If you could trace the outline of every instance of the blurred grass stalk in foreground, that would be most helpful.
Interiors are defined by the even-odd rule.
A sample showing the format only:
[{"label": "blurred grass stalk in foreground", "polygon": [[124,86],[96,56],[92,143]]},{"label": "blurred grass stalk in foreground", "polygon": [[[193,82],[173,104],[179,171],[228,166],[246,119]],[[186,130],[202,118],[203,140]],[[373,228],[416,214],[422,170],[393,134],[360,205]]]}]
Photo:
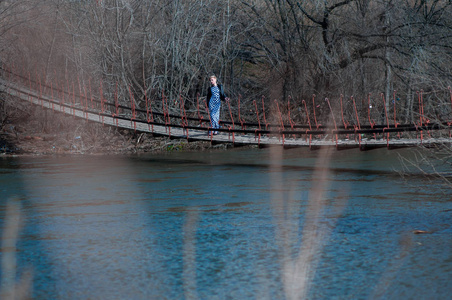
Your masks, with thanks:
[{"label": "blurred grass stalk in foreground", "polygon": [[[285,181],[281,178],[272,178],[272,203],[276,226],[276,238],[280,255],[281,273],[286,299],[305,299],[308,295],[310,284],[314,277],[319,255],[327,238],[328,228],[322,222],[322,213],[327,204],[325,193],[329,182],[328,178],[330,170],[329,166],[332,150],[328,148],[322,148],[318,156],[314,172],[311,178],[312,186],[309,193],[301,236],[301,243],[299,247],[293,246],[298,244],[300,226],[293,226],[299,223],[302,202],[297,195],[292,194],[296,187],[277,185]],[[283,175],[282,168],[283,148],[275,147],[272,151],[272,166],[274,172],[270,172],[274,177]],[[344,204],[337,207],[342,210]],[[286,195],[289,190],[290,194]]]},{"label": "blurred grass stalk in foreground", "polygon": [[22,227],[22,219],[19,200],[13,199],[14,200],[8,201],[4,217],[4,224],[2,237],[1,250],[2,255],[1,264],[0,298],[8,300],[27,299],[31,299],[31,288],[32,276],[31,272],[25,272],[20,280],[16,283],[17,271],[17,260],[16,253],[17,251],[16,244],[19,239],[19,234]]}]

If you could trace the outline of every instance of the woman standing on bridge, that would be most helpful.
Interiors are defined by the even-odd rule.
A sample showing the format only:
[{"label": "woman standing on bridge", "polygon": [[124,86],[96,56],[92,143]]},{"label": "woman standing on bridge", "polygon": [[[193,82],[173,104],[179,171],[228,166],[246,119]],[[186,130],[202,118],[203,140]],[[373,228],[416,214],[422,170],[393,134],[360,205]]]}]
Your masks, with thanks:
[{"label": "woman standing on bridge", "polygon": [[[224,91],[223,85],[217,83],[217,79],[215,75],[211,75],[209,79],[212,86],[208,89],[207,98],[207,102],[210,114],[211,128],[216,129],[220,128],[219,123],[220,116],[221,100],[229,101],[229,99],[226,95]],[[213,131],[210,133],[214,135],[218,134],[218,131]]]}]

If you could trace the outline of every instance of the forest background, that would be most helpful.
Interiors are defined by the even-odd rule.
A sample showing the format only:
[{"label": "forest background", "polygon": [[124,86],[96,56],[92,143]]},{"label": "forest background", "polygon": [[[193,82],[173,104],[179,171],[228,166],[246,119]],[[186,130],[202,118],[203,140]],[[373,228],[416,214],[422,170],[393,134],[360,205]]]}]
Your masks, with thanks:
[{"label": "forest background", "polygon": [[[352,97],[356,99],[360,110],[374,109],[381,118],[384,107],[396,110],[401,122],[411,123],[418,117],[419,105],[417,98],[420,90],[425,95],[425,108],[438,116],[451,113],[449,86],[451,81],[452,53],[452,2],[443,0],[338,0],[334,1],[322,0],[299,1],[291,0],[227,0],[223,1],[203,0],[29,0],[13,1],[1,0],[0,5],[0,62],[3,68],[28,76],[33,75],[42,78],[43,82],[65,87],[65,82],[81,82],[83,86],[101,87],[107,99],[117,98],[124,103],[130,104],[130,93],[139,108],[144,106],[145,97],[158,99],[163,93],[170,99],[174,109],[178,109],[177,101],[183,101],[187,108],[196,107],[196,102],[206,94],[209,75],[215,74],[225,86],[235,111],[239,98],[244,112],[253,110],[253,100],[264,101],[270,109],[275,100],[285,103],[285,108],[293,111],[293,119],[303,119],[305,115],[302,104],[303,99],[310,107],[313,94],[319,99],[329,98],[334,109],[341,105],[338,100],[343,96],[345,115],[353,116]],[[326,102],[319,100],[316,108],[320,118],[327,118],[330,113]]]}]

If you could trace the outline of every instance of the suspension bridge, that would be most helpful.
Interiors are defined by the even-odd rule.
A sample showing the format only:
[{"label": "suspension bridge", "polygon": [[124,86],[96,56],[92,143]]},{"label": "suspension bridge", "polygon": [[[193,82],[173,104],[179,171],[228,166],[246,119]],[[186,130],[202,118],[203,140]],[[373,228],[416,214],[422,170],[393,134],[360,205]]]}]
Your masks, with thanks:
[{"label": "suspension bridge", "polygon": [[[240,99],[238,105],[238,117],[233,115],[230,103],[222,104],[228,107],[229,117],[220,121],[219,135],[211,135],[210,119],[206,105],[200,105],[198,98],[196,108],[188,112],[182,99],[170,110],[167,98],[163,96],[158,100],[145,98],[145,108],[138,108],[133,94],[129,87],[130,105],[121,105],[116,92],[110,100],[105,98],[101,84],[95,98],[91,88],[81,87],[80,82],[62,84],[44,83],[40,78],[32,80],[31,76],[19,75],[3,67],[3,77],[0,81],[0,89],[15,98],[57,113],[62,113],[97,123],[146,133],[191,141],[209,141],[213,143],[229,143],[235,146],[256,145],[263,147],[281,145],[287,148],[294,147],[308,147],[313,150],[322,147],[334,147],[339,150],[354,148],[365,150],[385,147],[389,149],[418,146],[450,145],[452,141],[450,129],[452,124],[452,112],[449,120],[432,122],[424,113],[422,94],[419,98],[419,117],[416,123],[400,124],[396,118],[395,101],[393,116],[385,109],[385,124],[378,124],[370,117],[370,108],[366,117],[359,116],[354,99],[355,120],[351,123],[345,120],[341,101],[341,113],[334,112],[329,101],[325,99],[330,110],[329,127],[318,123],[314,104],[309,112],[306,102],[302,101],[305,112],[305,123],[298,124],[290,118],[290,109],[284,116],[279,103],[275,101],[276,122],[272,123],[267,121],[266,111],[263,99],[261,108],[254,100],[255,122],[246,122],[240,114]],[[452,93],[449,88],[450,102],[452,106]],[[174,113],[174,107],[178,108],[178,113]],[[156,110],[157,100],[159,105]],[[75,85],[79,87],[77,92]]]}]

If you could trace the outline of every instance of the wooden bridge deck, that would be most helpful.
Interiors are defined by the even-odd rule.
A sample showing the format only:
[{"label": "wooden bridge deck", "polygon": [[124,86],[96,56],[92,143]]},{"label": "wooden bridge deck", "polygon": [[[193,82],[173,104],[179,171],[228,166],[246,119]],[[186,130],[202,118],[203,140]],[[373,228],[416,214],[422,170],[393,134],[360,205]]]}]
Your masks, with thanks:
[{"label": "wooden bridge deck", "polygon": [[143,121],[126,119],[126,118],[98,112],[87,111],[82,107],[78,107],[71,105],[63,105],[47,96],[41,95],[40,97],[35,91],[10,83],[6,83],[0,80],[0,85],[5,93],[11,95],[28,102],[56,112],[64,113],[72,116],[103,124],[157,135],[168,136],[172,138],[185,139],[189,141],[209,141],[213,143],[231,143],[236,146],[247,145],[258,145],[262,147],[281,145],[285,147],[309,147],[313,149],[324,147],[333,147],[340,149],[360,148],[362,150],[366,150],[386,147],[390,149],[395,148],[419,146],[430,146],[436,144],[452,144],[452,139],[448,138],[425,138],[422,140],[418,139],[402,138],[386,140],[382,138],[378,139],[368,139],[364,138],[360,141],[356,139],[341,139],[336,141],[332,135],[327,135],[322,139],[313,139],[310,141],[306,138],[293,138],[290,134],[273,136],[271,135],[260,135],[230,132],[226,129],[220,129],[218,135],[208,135],[206,129],[189,129],[178,127],[149,124]]}]

